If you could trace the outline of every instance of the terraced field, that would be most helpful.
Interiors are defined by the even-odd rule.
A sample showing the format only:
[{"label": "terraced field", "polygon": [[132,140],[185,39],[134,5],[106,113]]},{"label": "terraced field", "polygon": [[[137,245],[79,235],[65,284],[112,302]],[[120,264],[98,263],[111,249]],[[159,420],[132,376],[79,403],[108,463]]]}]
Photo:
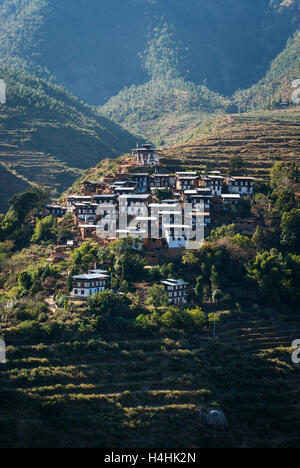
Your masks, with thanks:
[{"label": "terraced field", "polygon": [[300,164],[300,108],[286,109],[274,111],[257,112],[224,116],[207,122],[200,126],[192,138],[186,142],[179,145],[161,150],[161,163],[176,171],[178,167],[192,170],[205,168],[208,163],[214,167],[223,171],[227,169],[229,159],[235,155],[242,155],[248,163],[249,175],[261,178],[266,178],[272,165],[277,161],[287,161],[294,160]]},{"label": "terraced field", "polygon": [[[41,344],[37,338],[27,342],[11,337],[7,329],[8,363],[1,369],[0,428],[0,446],[101,447],[219,447],[300,446],[300,413],[299,394],[300,368],[291,363],[291,341],[300,336],[300,321],[286,322],[276,327],[266,320],[238,316],[219,325],[216,343],[211,340],[211,331],[196,334],[177,330],[164,330],[152,335],[137,336],[135,332],[93,334],[88,338],[78,337],[77,341],[60,339]],[[219,406],[226,412],[230,427],[227,432],[216,432],[201,425],[198,416],[199,409]]]}]

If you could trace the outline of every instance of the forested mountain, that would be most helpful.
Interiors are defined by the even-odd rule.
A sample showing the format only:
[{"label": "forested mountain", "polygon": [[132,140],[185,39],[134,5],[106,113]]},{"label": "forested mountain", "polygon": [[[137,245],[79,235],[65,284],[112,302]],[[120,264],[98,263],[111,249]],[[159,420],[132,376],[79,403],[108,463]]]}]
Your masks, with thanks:
[{"label": "forested mountain", "polygon": [[59,191],[67,187],[81,174],[82,170],[94,165],[104,158],[118,156],[136,143],[136,138],[105,118],[97,116],[91,109],[61,87],[23,71],[17,71],[0,63],[0,77],[5,80],[7,87],[7,105],[0,105],[0,211],[4,210],[7,206],[7,200],[15,193],[22,190],[30,184],[40,184]]},{"label": "forested mountain", "polygon": [[234,97],[235,102],[239,104],[241,109],[245,110],[258,109],[266,109],[286,103],[291,103],[293,91],[295,91],[292,85],[293,81],[299,79],[300,75],[300,31],[297,31],[292,38],[290,38],[285,49],[273,61],[265,76],[259,82],[249,89],[237,92]]},{"label": "forested mountain", "polygon": [[[31,62],[33,67],[47,68],[59,81],[76,95],[93,105],[103,104],[126,86],[144,84],[161,66],[160,34],[166,25],[172,32],[179,58],[177,70],[183,78],[198,85],[202,85],[204,80],[209,89],[225,95],[230,95],[239,88],[248,88],[263,77],[271,62],[284,48],[287,40],[294,32],[297,26],[295,22],[296,8],[279,8],[280,2],[272,0],[189,0],[185,3],[180,0],[80,0],[2,0],[0,8],[0,55],[7,60]],[[167,57],[163,55],[165,66]],[[153,38],[159,39],[154,43]]]}]

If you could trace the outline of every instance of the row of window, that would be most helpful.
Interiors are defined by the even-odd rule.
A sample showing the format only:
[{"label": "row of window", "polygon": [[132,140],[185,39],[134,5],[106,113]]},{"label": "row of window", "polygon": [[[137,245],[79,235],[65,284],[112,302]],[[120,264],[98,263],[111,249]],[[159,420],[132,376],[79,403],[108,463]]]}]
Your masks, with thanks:
[{"label": "row of window", "polygon": [[180,291],[179,290],[178,295],[176,291],[172,293],[168,293],[168,295],[170,298],[175,297],[176,299],[177,295],[179,297],[186,296],[187,294],[187,292],[185,291]]},{"label": "row of window", "polygon": [[[84,287],[87,288],[102,286],[105,286],[105,281],[95,281],[97,282],[88,283],[84,283]],[[81,287],[81,283],[79,282],[75,284],[77,285],[76,286],[80,288]]]},{"label": "row of window", "polygon": [[[84,290],[80,290],[80,293],[78,289],[75,289],[74,292],[75,295],[79,295],[84,296],[86,291]],[[89,290],[88,295],[91,295],[96,293],[97,292],[102,292],[103,288],[97,288],[97,290],[96,291],[92,291],[91,289]]]}]

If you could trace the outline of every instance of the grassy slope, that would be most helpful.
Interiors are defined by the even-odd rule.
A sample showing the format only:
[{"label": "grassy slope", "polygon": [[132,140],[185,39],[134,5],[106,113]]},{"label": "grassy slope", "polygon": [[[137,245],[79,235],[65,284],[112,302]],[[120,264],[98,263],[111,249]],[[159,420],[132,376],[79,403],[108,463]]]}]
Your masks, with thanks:
[{"label": "grassy slope", "polygon": [[269,170],[276,161],[287,160],[294,160],[300,163],[300,107],[291,109],[274,111],[257,112],[224,116],[220,118],[211,120],[199,127],[192,138],[185,143],[161,150],[161,162],[172,170],[177,168],[196,169],[204,169],[207,163],[211,163],[215,168],[223,171],[227,170],[229,158],[235,155],[242,155],[248,163],[250,175],[264,178],[268,176]]},{"label": "grassy slope", "polygon": [[[41,184],[61,191],[70,185],[81,174],[83,170],[98,163],[102,159],[109,157],[116,157],[128,150],[136,142],[136,138],[105,118],[95,115],[89,107],[85,105],[69,94],[62,88],[21,71],[16,72],[0,65],[0,76],[7,82],[7,104],[0,107],[0,162],[2,166],[21,180],[32,184]],[[9,179],[4,180],[2,207],[9,198]]]},{"label": "grassy slope", "polygon": [[[291,109],[271,111],[264,111],[240,114],[212,117],[197,128],[193,135],[180,144],[159,149],[161,164],[173,171],[181,169],[192,170],[203,170],[209,162],[216,169],[226,172],[230,157],[241,154],[248,163],[249,174],[263,179],[268,178],[270,169],[276,161],[287,160],[296,160],[300,165],[300,106]],[[106,174],[111,174],[117,171],[117,166],[114,160],[105,160],[96,167],[86,171],[69,190],[69,192],[79,191],[83,180],[90,179],[96,180]]]},{"label": "grassy slope", "polygon": [[[299,336],[300,321],[283,322],[278,327],[251,312],[250,316],[233,313],[218,326],[216,345],[211,341],[211,330],[201,333],[165,330],[151,336],[136,336],[133,332],[92,334],[89,339],[78,336],[77,342],[64,339],[50,340],[38,346],[39,341],[32,339],[27,341],[11,336],[8,323],[4,332],[8,346],[8,363],[0,368],[1,391],[0,408],[0,447],[146,447],[176,448],[229,447],[299,447],[299,367],[291,364],[291,341]],[[230,427],[228,432],[215,432],[202,426],[199,421],[198,409],[211,407],[217,403],[225,411]],[[60,317],[67,322],[72,318]]]}]

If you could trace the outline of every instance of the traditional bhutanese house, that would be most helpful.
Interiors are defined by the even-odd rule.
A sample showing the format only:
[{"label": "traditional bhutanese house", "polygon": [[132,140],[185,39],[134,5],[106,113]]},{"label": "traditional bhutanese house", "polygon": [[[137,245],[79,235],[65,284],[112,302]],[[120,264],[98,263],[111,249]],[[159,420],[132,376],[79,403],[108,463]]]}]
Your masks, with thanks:
[{"label": "traditional bhutanese house", "polygon": [[203,180],[205,184],[206,188],[210,188],[212,193],[212,195],[221,197],[223,187],[224,177],[217,175],[209,175],[205,177],[204,176]]},{"label": "traditional bhutanese house", "polygon": [[166,294],[168,295],[169,304],[178,305],[182,305],[187,304],[188,300],[188,296],[190,291],[190,286],[188,282],[172,279],[161,281],[161,283],[164,286]]},{"label": "traditional bhutanese house", "polygon": [[148,207],[151,202],[152,198],[150,194],[132,194],[128,195],[119,195],[119,212],[120,216],[128,215],[133,217],[144,216],[148,216]]},{"label": "traditional bhutanese house", "polygon": [[109,283],[110,277],[108,274],[104,274],[99,272],[100,273],[91,273],[83,275],[79,275],[73,276],[73,288],[71,294],[72,297],[77,298],[81,298],[85,299],[99,292],[102,292],[109,287]]},{"label": "traditional bhutanese house", "polygon": [[255,232],[256,228],[255,218],[253,217],[251,218],[244,218],[236,219],[234,222],[235,226],[239,233],[244,234],[252,234]]},{"label": "traditional bhutanese house", "polygon": [[152,182],[151,180],[150,187],[153,188],[173,188],[175,184],[175,177],[170,175],[171,174],[154,174],[152,177]]},{"label": "traditional bhutanese house", "polygon": [[130,176],[132,179],[137,185],[137,190],[139,193],[143,193],[147,192],[148,188],[148,183],[149,173],[134,173],[130,174]]},{"label": "traditional bhutanese house", "polygon": [[199,188],[195,190],[188,190],[184,191],[183,198],[185,203],[189,203],[192,204],[193,208],[198,208],[202,207],[202,205],[205,210],[210,210],[211,205],[213,196],[211,190],[212,189],[203,189]]},{"label": "traditional bhutanese house", "polygon": [[223,194],[221,195],[223,207],[226,208],[232,206],[236,204],[240,201],[241,197],[240,194]]},{"label": "traditional bhutanese house", "polygon": [[85,181],[83,185],[84,185],[84,193],[85,195],[94,194],[98,193],[103,187],[103,182],[87,181]]},{"label": "traditional bhutanese house", "polygon": [[137,158],[136,159],[136,164],[140,166],[155,166],[159,164],[159,157],[155,149],[152,145],[153,144],[145,144],[140,148],[136,148],[132,150],[132,155]]},{"label": "traditional bhutanese house", "polygon": [[44,207],[43,214],[47,216],[52,215],[50,216],[59,217],[63,217],[67,212],[67,208],[59,205],[53,204],[49,204]]},{"label": "traditional bhutanese house", "polygon": [[187,173],[182,172],[178,172],[175,174],[176,180],[176,189],[179,190],[185,191],[186,190],[192,190],[196,187],[198,186],[198,180],[199,178],[196,172],[185,172]]},{"label": "traditional bhutanese house", "polygon": [[114,192],[118,195],[131,195],[135,193],[137,193],[137,187],[136,185],[134,186],[124,186],[116,187],[114,190]]},{"label": "traditional bhutanese house", "polygon": [[227,178],[226,181],[227,186],[228,184],[228,189],[229,193],[236,193],[242,195],[253,195],[254,189],[254,184],[255,178],[251,177],[238,177],[234,176],[236,177]]},{"label": "traditional bhutanese house", "polygon": [[74,205],[77,203],[91,202],[93,201],[93,197],[91,195],[89,196],[75,195],[71,195],[66,197],[67,207],[69,212],[73,212],[74,208]]},{"label": "traditional bhutanese house", "polygon": [[95,195],[93,199],[95,204],[100,205],[106,204],[111,205],[116,205],[118,201],[118,195],[116,194],[102,194],[100,195]]},{"label": "traditional bhutanese house", "polygon": [[119,218],[118,213],[117,205],[110,203],[103,203],[98,205],[97,214],[97,221],[96,234],[98,239],[102,240],[104,239],[113,240],[117,238],[116,230],[117,230]]},{"label": "traditional bhutanese house", "polygon": [[98,204],[94,203],[76,203],[74,206],[74,215],[76,223],[77,224],[95,224],[97,221],[97,214]]}]

